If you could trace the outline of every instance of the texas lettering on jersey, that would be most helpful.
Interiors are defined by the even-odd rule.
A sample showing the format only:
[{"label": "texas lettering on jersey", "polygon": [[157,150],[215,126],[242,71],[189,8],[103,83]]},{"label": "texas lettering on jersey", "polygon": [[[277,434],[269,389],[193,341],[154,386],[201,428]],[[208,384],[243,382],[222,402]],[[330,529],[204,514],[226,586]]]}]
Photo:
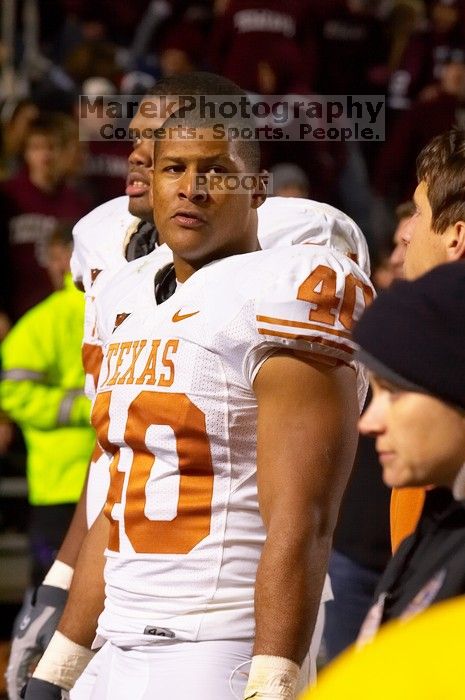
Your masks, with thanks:
[{"label": "texas lettering on jersey", "polygon": [[[170,339],[162,343],[160,339],[149,340],[143,339],[119,343],[111,343],[108,347],[106,359],[107,376],[100,381],[101,388],[118,384],[131,384],[169,387],[173,384],[175,371],[174,359],[179,343],[179,339]],[[140,374],[136,374],[136,364],[141,354],[147,346],[150,350],[145,365]]]}]

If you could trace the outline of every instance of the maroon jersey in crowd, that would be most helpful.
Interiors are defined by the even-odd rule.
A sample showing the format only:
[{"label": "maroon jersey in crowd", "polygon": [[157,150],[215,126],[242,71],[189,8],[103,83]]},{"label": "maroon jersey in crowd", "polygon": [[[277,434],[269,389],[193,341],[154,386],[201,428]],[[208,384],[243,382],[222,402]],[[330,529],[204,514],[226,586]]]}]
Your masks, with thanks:
[{"label": "maroon jersey in crowd", "polygon": [[26,311],[53,291],[45,266],[46,241],[60,222],[72,225],[89,210],[89,201],[66,184],[59,185],[54,192],[45,192],[36,187],[30,180],[25,169],[17,175],[0,185],[0,214],[2,223],[1,240],[1,277],[2,305],[15,321]]},{"label": "maroon jersey in crowd", "polygon": [[371,94],[373,90],[369,76],[370,68],[383,62],[387,48],[382,23],[373,11],[371,4],[362,5],[356,10],[345,0],[309,0],[312,16],[312,27],[317,40],[317,49],[318,63],[316,67],[317,75],[316,87],[323,93],[330,95],[361,94]]},{"label": "maroon jersey in crowd", "polygon": [[381,151],[375,173],[375,190],[383,196],[388,196],[399,202],[405,201],[411,198],[416,186],[416,158],[422,148],[435,136],[449,129],[455,125],[465,129],[465,102],[452,95],[441,94],[437,97],[427,101],[417,101],[410,110],[403,114],[395,124],[393,132]]},{"label": "maroon jersey in crowd", "polygon": [[89,141],[87,145],[88,151],[82,174],[86,190],[92,199],[92,205],[96,206],[109,200],[123,195],[125,191],[128,163],[127,159],[131,149],[131,144],[127,141],[112,141]]},{"label": "maroon jersey in crowd", "polygon": [[307,3],[302,0],[288,0],[284,3],[280,0],[230,0],[224,15],[218,18],[214,28],[212,62],[215,69],[247,90],[260,92],[257,68],[260,62],[277,63],[277,58],[287,75],[277,77],[282,84],[276,86],[275,93],[286,92],[307,92],[313,69],[314,56],[309,43],[309,20]]},{"label": "maroon jersey in crowd", "polygon": [[465,50],[465,43],[460,41],[459,30],[446,34],[427,29],[414,33],[408,43],[404,52],[400,66],[392,75],[388,87],[388,108],[395,110],[405,110],[409,108],[412,102],[424,88],[440,80],[442,67],[449,60],[454,57],[454,53]]}]

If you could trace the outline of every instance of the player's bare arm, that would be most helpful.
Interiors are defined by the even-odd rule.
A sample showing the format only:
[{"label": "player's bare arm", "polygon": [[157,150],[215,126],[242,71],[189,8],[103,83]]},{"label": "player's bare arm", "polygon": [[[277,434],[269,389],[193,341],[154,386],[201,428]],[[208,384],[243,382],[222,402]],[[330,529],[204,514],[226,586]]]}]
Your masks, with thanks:
[{"label": "player's bare arm", "polygon": [[108,541],[108,520],[102,512],[89,530],[82,545],[76,565],[68,599],[62,618],[45,654],[35,670],[33,678],[29,681],[25,697],[37,699],[61,698],[61,688],[70,689],[93,655],[90,648],[95,636],[98,617],[104,606],[104,581],[103,577],[104,559],[104,551]]},{"label": "player's bare arm", "polygon": [[256,632],[254,654],[269,654],[288,658],[300,664],[308,651],[322,591],[333,532],[341,499],[353,463],[357,442],[357,421],[358,411],[355,371],[346,365],[331,367],[300,356],[278,353],[265,362],[253,383],[259,406],[258,420],[257,469],[260,510],[266,527],[267,536],[257,575],[255,602]]},{"label": "player's bare arm", "polygon": [[[103,577],[104,559],[104,552],[108,542],[109,523],[107,518],[102,512],[87,533],[80,550],[69,594],[68,601],[57,629],[74,642],[83,646],[90,647],[94,639],[98,616],[103,609],[104,597],[104,581]],[[81,615],[83,608],[86,612],[85,616]],[[88,582],[92,581],[91,587]]]},{"label": "player's bare arm", "polygon": [[85,480],[80,498],[76,506],[70,525],[60,548],[57,554],[57,560],[73,568],[75,568],[81,546],[88,531],[86,512],[88,473]]}]

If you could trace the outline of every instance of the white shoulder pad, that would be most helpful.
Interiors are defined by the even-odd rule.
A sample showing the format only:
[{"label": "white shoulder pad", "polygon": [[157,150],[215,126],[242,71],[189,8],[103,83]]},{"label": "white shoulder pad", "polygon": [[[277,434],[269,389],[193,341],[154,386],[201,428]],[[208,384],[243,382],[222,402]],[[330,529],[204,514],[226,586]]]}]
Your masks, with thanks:
[{"label": "white shoulder pad", "polygon": [[[289,349],[307,352],[324,361],[332,362],[340,361],[355,367],[360,375],[361,371],[353,357],[356,347],[351,334],[351,329],[373,298],[374,291],[369,279],[354,262],[345,255],[319,245],[304,244],[265,253],[265,266],[272,268],[273,275],[266,275],[266,281],[255,298],[256,330],[263,340],[248,359],[247,375],[252,381],[264,359],[277,349]],[[360,376],[359,397],[362,403],[366,390],[365,378]]]},{"label": "white shoulder pad", "polygon": [[146,303],[146,298],[152,298],[154,294],[154,280],[156,272],[167,264],[172,261],[172,252],[165,244],[154,249],[150,254],[127,263],[115,274],[111,278],[97,295],[95,302],[97,334],[102,345],[106,344],[110,339],[113,332],[122,318],[125,318]]},{"label": "white shoulder pad", "polygon": [[357,262],[368,277],[370,273],[370,263],[367,243],[358,225],[344,213],[332,206],[312,200],[300,198],[269,197],[258,210],[258,236],[263,249],[278,247],[303,243],[310,243],[328,246],[345,254]]},{"label": "white shoulder pad", "polygon": [[117,270],[125,263],[124,252],[125,241],[136,228],[140,220],[129,213],[128,208],[128,197],[124,196],[106,202],[93,210],[79,221],[73,229],[74,247],[71,263],[71,269],[74,281],[82,283],[87,292],[96,274],[103,270]]}]

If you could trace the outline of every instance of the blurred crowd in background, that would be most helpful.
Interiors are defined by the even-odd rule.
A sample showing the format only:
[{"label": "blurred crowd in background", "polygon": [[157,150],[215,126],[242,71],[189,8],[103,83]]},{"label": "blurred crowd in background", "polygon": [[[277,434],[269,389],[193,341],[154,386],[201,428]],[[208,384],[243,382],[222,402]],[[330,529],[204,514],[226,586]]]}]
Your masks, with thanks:
[{"label": "blurred crowd in background", "polygon": [[[415,157],[431,138],[455,125],[465,127],[465,0],[286,0],[78,0],[3,0],[0,51],[0,340],[27,311],[66,284],[69,256],[63,260],[63,246],[49,245],[68,236],[74,223],[96,205],[125,193],[129,141],[79,141],[78,118],[78,95],[146,95],[159,78],[197,70],[208,70],[223,74],[251,93],[263,95],[386,95],[386,138],[384,142],[307,141],[263,144],[263,166],[274,173],[274,194],[308,197],[340,207],[360,225],[369,243],[377,287],[383,288],[399,275],[399,261],[391,255],[398,223],[412,214],[410,202],[416,184]],[[5,417],[0,420],[0,474],[20,474],[24,468],[20,434]],[[382,570],[389,555],[386,489],[375,503],[384,502],[378,543],[370,552],[383,552],[378,561],[359,559],[376,573]],[[339,550],[352,555],[350,539],[358,540],[357,525],[351,513],[351,528],[339,528]],[[22,527],[17,510],[3,509],[1,528]],[[373,469],[373,454],[364,455],[362,443],[359,459]],[[87,407],[79,420],[87,421]]]},{"label": "blurred crowd in background", "polygon": [[209,70],[225,75],[250,92],[260,94],[387,95],[386,142],[319,142],[313,141],[263,144],[264,167],[270,168],[281,162],[295,166],[280,171],[279,182],[295,188],[286,190],[339,206],[361,225],[374,253],[384,248],[392,232],[394,206],[410,198],[415,185],[415,156],[431,138],[454,124],[465,125],[465,3],[461,0],[290,0],[284,4],[278,0],[116,0],[6,1],[2,6],[4,35],[0,50],[2,65],[2,147],[0,161],[3,189],[15,206],[24,207],[31,194],[26,192],[19,203],[16,176],[25,187],[24,161],[30,171],[38,159],[37,138],[31,140],[30,127],[40,116],[43,135],[46,121],[54,148],[42,156],[56,181],[47,184],[48,189],[66,188],[66,205],[60,195],[61,211],[56,214],[75,220],[82,212],[123,192],[129,143],[113,141],[79,142],[76,124],[79,94],[146,94],[158,78],[196,70]]}]

